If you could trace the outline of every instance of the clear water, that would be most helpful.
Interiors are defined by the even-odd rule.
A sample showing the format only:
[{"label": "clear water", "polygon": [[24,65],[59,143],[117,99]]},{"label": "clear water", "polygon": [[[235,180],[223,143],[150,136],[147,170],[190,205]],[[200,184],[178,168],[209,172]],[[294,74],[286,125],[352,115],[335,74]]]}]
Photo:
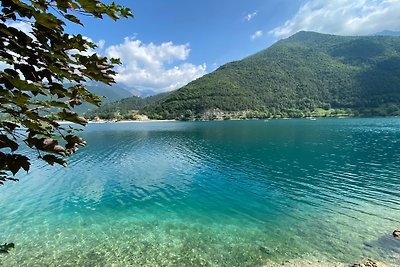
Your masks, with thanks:
[{"label": "clear water", "polygon": [[342,119],[249,121],[94,124],[88,126],[83,134],[90,144],[72,157],[68,168],[42,166],[21,177],[21,181],[0,187],[0,242],[15,242],[16,248],[8,255],[0,255],[0,265],[5,266],[259,266],[270,260],[277,262],[290,259],[303,259],[350,263],[366,257],[378,259],[394,266],[400,263],[400,242],[389,235],[393,230],[400,227],[400,118],[386,118],[382,119]]}]

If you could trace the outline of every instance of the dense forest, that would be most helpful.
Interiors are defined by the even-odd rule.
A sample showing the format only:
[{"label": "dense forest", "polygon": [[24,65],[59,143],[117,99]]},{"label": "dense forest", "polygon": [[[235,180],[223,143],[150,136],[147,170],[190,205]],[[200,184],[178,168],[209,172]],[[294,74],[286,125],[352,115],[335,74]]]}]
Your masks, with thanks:
[{"label": "dense forest", "polygon": [[[88,85],[87,88],[93,93],[94,93],[102,98],[102,103],[104,104],[117,101],[121,99],[127,98],[133,96],[133,94],[127,90],[123,88],[113,85],[112,87],[103,85]],[[88,103],[83,103],[83,104],[75,107],[74,110],[80,113],[82,113],[86,112],[89,110],[97,109],[95,108],[97,107]]]},{"label": "dense forest", "polygon": [[160,94],[143,98],[136,96],[121,99],[117,101],[109,103],[105,103],[100,107],[96,109],[87,111],[85,115],[87,118],[92,119],[96,117],[109,120],[112,119],[125,119],[129,120],[136,119],[139,114],[143,114],[146,107],[150,106],[155,103],[159,102],[170,93],[163,93]]},{"label": "dense forest", "polygon": [[400,37],[380,36],[347,37],[322,34],[311,32],[300,32],[288,38],[279,41],[267,49],[242,60],[229,63],[206,75],[171,93],[143,99],[134,97],[107,104],[89,115],[100,114],[109,116],[131,116],[133,111],[146,114],[152,118],[163,119],[180,118],[178,119],[209,118],[229,119],[234,118],[297,117],[314,116],[377,116],[400,115]]}]

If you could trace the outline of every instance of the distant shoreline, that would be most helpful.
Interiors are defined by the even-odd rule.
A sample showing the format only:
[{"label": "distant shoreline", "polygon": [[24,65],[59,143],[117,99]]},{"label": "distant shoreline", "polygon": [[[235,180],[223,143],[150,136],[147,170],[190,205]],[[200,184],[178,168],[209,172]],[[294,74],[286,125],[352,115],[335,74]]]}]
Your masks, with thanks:
[{"label": "distant shoreline", "polygon": [[[88,121],[88,124],[94,124],[115,123],[140,123],[163,122],[195,122],[218,121],[252,121],[256,120],[260,121],[279,120],[283,120],[300,119],[309,120],[314,121],[312,120],[329,119],[340,119],[363,118],[399,118],[399,116],[380,116],[372,117],[350,116],[339,116],[333,117],[304,117],[300,118],[294,117],[270,118],[266,118],[240,119],[234,119],[224,120],[220,119],[198,120],[179,120],[175,119],[157,120],[153,119],[145,120],[107,120],[91,121],[93,120]],[[67,121],[56,121],[57,123],[62,124],[75,124]]]},{"label": "distant shoreline", "polygon": [[[89,121],[86,123],[91,124],[96,124],[115,123],[139,123],[156,122],[173,122],[178,120],[122,120],[118,121],[108,120],[101,120],[99,121]],[[55,121],[59,124],[75,124],[75,123],[67,121]]]},{"label": "distant shoreline", "polygon": [[173,122],[178,120],[154,120],[150,119],[148,120],[120,120],[116,121],[108,120],[92,121],[88,121],[89,124],[93,124],[110,123],[139,123],[156,122]]}]

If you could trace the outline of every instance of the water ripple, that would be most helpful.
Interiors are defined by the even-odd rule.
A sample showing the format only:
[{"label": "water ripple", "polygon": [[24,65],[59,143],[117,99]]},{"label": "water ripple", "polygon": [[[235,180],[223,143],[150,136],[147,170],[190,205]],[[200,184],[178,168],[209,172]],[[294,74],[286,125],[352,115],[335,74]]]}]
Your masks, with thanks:
[{"label": "water ripple", "polygon": [[[400,224],[400,119],[335,119],[319,120],[310,124],[308,120],[271,121],[267,124],[261,121],[229,122],[126,124],[92,125],[83,133],[90,144],[70,159],[68,169],[43,167],[33,170],[18,183],[5,187],[0,196],[1,209],[0,240],[12,240],[22,247],[4,261],[7,266],[61,266],[65,265],[90,266],[157,266],[186,266],[199,265],[226,266],[261,265],[268,260],[278,261],[297,258],[352,262],[363,257],[371,257],[392,263],[396,261],[395,250],[380,240]],[[34,247],[43,244],[40,252]]]}]

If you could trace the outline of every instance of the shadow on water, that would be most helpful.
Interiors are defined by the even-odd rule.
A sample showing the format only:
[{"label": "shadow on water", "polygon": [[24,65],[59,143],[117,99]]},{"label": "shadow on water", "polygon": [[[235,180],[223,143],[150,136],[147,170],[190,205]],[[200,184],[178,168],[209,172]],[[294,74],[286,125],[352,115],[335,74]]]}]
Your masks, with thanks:
[{"label": "shadow on water", "polygon": [[389,233],[380,237],[376,240],[369,242],[365,242],[366,249],[373,248],[371,249],[376,249],[379,251],[379,255],[382,257],[387,258],[392,258],[394,263],[395,262],[400,263],[400,238],[396,238],[390,233]]}]

